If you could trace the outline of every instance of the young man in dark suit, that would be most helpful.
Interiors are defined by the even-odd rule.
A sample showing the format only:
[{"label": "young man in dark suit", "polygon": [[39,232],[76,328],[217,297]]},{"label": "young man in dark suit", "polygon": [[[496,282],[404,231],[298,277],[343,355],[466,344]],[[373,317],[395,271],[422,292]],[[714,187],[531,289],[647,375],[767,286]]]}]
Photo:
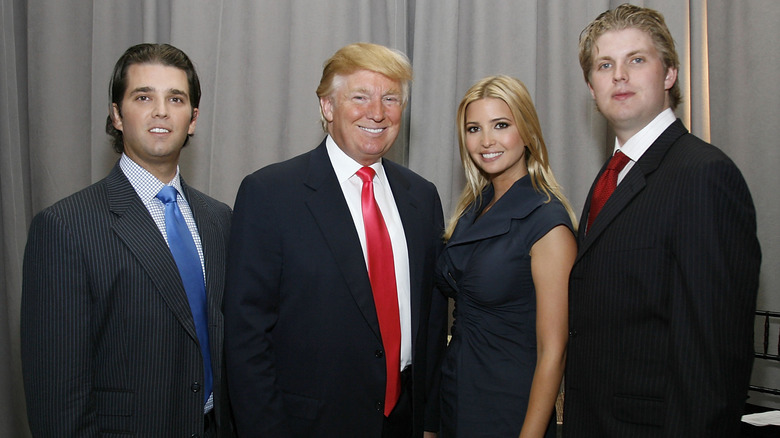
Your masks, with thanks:
[{"label": "young man in dark suit", "polygon": [[24,258],[21,327],[22,363],[30,429],[35,437],[90,436],[231,436],[231,425],[222,372],[223,319],[221,309],[230,214],[229,207],[188,186],[180,176],[178,165],[179,154],[197,125],[200,84],[192,62],[181,50],[166,44],[139,44],[128,49],[116,63],[110,87],[110,109],[106,127],[121,158],[106,178],[40,212],[32,221]]},{"label": "young man in dark suit", "polygon": [[406,56],[380,45],[359,43],[340,48],[325,64],[318,93],[326,138],[316,149],[290,160],[266,167],[244,178],[234,208],[225,299],[227,372],[238,435],[248,437],[423,437],[423,430],[438,431],[436,378],[446,334],[446,299],[433,289],[433,265],[442,245],[443,218],[439,197],[434,185],[407,169],[382,158],[397,138],[412,72]]},{"label": "young man in dark suit", "polygon": [[745,401],[752,364],[753,322],[761,255],[757,239],[755,212],[750,194],[740,171],[723,152],[689,133],[672,112],[681,99],[677,80],[679,63],[672,38],[662,16],[656,11],[626,4],[602,14],[585,28],[580,37],[580,62],[588,86],[599,110],[616,133],[614,156],[599,175],[585,205],[579,231],[579,251],[570,279],[570,333],[565,380],[564,437],[737,437],[741,412]]}]

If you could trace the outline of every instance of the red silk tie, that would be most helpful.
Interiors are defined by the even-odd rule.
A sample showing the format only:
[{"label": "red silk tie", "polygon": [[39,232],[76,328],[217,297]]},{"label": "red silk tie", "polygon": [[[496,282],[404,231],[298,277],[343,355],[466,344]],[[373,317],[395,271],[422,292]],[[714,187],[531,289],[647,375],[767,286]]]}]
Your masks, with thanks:
[{"label": "red silk tie", "polygon": [[394,266],[394,259],[390,237],[380,210],[375,200],[373,185],[374,170],[369,167],[363,167],[355,173],[360,177],[363,182],[361,194],[361,205],[366,237],[369,279],[371,284],[385,352],[387,374],[386,391],[384,409],[385,416],[389,416],[398,400],[401,391],[400,372],[400,351],[401,337],[400,320]]},{"label": "red silk tie", "polygon": [[621,171],[631,159],[619,151],[617,151],[610,160],[605,170],[599,179],[594,190],[592,198],[588,217],[588,221],[586,230],[590,230],[591,225],[598,214],[616,188],[618,176]]}]

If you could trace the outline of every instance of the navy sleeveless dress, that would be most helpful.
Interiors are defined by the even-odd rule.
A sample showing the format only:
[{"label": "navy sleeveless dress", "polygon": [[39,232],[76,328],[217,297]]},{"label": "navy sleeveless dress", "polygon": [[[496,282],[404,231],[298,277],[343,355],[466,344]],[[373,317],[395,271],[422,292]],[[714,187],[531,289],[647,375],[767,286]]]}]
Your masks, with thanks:
[{"label": "navy sleeveless dress", "polygon": [[[480,213],[493,197],[492,184],[485,189],[480,205],[473,205],[459,221],[453,234],[437,263],[435,279],[440,290],[456,300],[451,341],[447,348],[442,369],[441,396],[441,425],[440,438],[518,437],[523,423],[536,362],[536,301],[529,254],[533,244],[556,226],[565,225],[572,229],[570,218],[561,203],[556,198],[546,203],[546,197],[533,189],[529,175],[518,180],[481,218]],[[555,422],[553,414],[545,437],[555,438]]]}]

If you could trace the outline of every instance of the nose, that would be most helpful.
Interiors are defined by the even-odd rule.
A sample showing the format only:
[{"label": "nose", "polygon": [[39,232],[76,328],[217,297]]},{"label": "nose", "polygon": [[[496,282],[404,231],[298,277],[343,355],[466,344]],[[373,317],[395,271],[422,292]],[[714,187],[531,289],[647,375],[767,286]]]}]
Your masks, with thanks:
[{"label": "nose", "polygon": [[489,130],[482,130],[481,144],[483,148],[488,148],[494,145],[495,141],[492,136]]},{"label": "nose", "polygon": [[154,105],[153,110],[152,116],[158,118],[167,118],[168,114],[167,107],[167,102],[164,100],[157,100]]},{"label": "nose", "polygon": [[627,71],[624,67],[619,64],[617,65],[616,65],[613,71],[613,82],[627,81]]},{"label": "nose", "polygon": [[374,121],[382,121],[384,118],[384,107],[382,103],[381,99],[371,99],[367,106],[366,110],[368,118]]}]

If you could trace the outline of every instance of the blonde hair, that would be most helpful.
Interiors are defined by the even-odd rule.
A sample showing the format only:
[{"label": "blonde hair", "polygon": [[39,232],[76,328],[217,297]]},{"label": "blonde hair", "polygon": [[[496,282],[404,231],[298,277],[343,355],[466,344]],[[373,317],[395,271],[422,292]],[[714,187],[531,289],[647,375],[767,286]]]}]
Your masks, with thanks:
[{"label": "blonde hair", "polygon": [[[402,107],[405,107],[408,100],[409,90],[409,84],[412,79],[412,68],[409,59],[400,51],[376,44],[362,42],[351,44],[343,47],[324,63],[322,76],[316,92],[319,98],[330,96],[341,82],[339,79],[360,70],[366,70],[381,74],[400,83],[402,95]],[[328,132],[327,127],[328,123],[320,107],[321,122],[324,131]]]},{"label": "blonde hair", "polygon": [[[675,48],[674,40],[665,22],[663,15],[652,9],[637,6],[625,3],[612,10],[608,10],[602,13],[581,32],[579,39],[579,60],[586,82],[590,84],[590,76],[593,66],[593,51],[596,40],[607,32],[634,28],[647,33],[652,39],[656,49],[659,53],[665,69],[672,68],[679,70],[679,58]],[[679,84],[676,80],[669,93],[671,108],[674,110],[682,100]]]},{"label": "blonde hair", "polygon": [[549,203],[553,196],[561,202],[576,228],[576,217],[570,204],[562,192],[561,188],[557,182],[549,165],[548,156],[539,121],[531,96],[522,82],[509,76],[499,75],[484,78],[476,83],[467,91],[458,108],[456,122],[458,133],[460,155],[466,178],[466,184],[457,203],[455,211],[446,228],[444,236],[445,241],[451,237],[457,223],[471,204],[480,199],[483,191],[489,182],[487,178],[472,159],[466,147],[466,112],[468,105],[475,101],[486,98],[497,98],[506,103],[510,110],[521,138],[526,141],[526,166],[533,186],[536,191],[545,194]]}]

